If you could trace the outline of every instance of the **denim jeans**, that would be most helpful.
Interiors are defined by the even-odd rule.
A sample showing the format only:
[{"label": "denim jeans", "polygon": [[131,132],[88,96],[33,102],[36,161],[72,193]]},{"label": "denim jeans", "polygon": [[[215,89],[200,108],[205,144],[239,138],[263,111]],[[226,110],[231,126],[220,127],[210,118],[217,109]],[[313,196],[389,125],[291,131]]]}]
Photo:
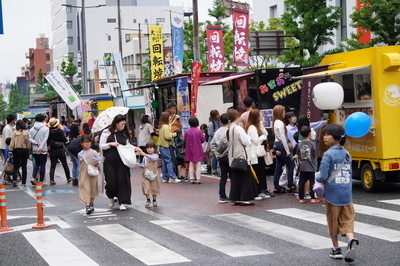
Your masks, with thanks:
[{"label": "denim jeans", "polygon": [[67,152],[71,159],[73,164],[72,171],[73,180],[77,180],[79,176],[79,172],[80,168],[79,159],[73,155],[70,151],[67,150]]},{"label": "denim jeans", "polygon": [[33,154],[33,156],[35,159],[35,164],[33,170],[32,177],[35,178],[40,168],[40,182],[43,182],[45,174],[47,158],[47,154]]},{"label": "denim jeans", "polygon": [[293,175],[294,165],[292,160],[291,157],[286,156],[287,154],[282,144],[278,142],[274,142],[274,149],[275,151],[279,151],[281,152],[280,156],[276,155],[276,166],[274,174],[274,187],[275,189],[279,189],[279,180],[281,175],[283,171],[283,166],[287,166],[287,170],[288,188],[290,189],[294,187],[293,182]]},{"label": "denim jeans", "polygon": [[160,150],[162,158],[162,178],[165,180],[172,179],[176,179],[176,175],[172,158],[171,151],[169,147],[168,148],[166,147],[160,146]]},{"label": "denim jeans", "polygon": [[229,161],[227,156],[218,159],[220,167],[221,173],[219,185],[219,194],[220,198],[227,198],[226,191],[225,187],[226,187],[227,180],[229,171],[230,170],[229,165]]}]

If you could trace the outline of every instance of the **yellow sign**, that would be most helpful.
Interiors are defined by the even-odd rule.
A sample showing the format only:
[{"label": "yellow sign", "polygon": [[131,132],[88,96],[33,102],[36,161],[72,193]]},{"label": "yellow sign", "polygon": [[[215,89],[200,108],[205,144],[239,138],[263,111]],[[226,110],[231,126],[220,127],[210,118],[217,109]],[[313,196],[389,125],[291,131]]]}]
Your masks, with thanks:
[{"label": "yellow sign", "polygon": [[152,81],[156,80],[165,76],[164,70],[163,47],[163,43],[162,26],[149,26],[150,37],[150,51],[151,71],[151,75]]}]

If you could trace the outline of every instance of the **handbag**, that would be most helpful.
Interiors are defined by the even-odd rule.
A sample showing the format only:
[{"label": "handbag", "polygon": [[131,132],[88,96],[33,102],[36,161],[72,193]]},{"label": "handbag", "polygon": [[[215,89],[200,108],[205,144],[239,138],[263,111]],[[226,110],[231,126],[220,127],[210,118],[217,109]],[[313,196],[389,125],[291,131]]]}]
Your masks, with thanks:
[{"label": "handbag", "polygon": [[14,165],[15,164],[11,163],[10,159],[7,159],[6,165],[5,163],[3,170],[5,174],[6,173],[8,175],[12,175],[14,170]]},{"label": "handbag", "polygon": [[155,179],[157,175],[155,174],[151,171],[147,169],[145,169],[144,173],[144,177],[147,179],[151,181],[155,180]]},{"label": "handbag", "polygon": [[[132,168],[136,165],[137,165],[136,148],[132,145],[130,144],[126,144],[128,145],[119,145],[116,147],[120,157],[122,161],[127,167]],[[115,141],[117,142],[116,135],[115,137]]]},{"label": "handbag", "polygon": [[256,153],[257,155],[257,157],[263,157],[267,155],[267,153],[265,149],[265,146],[261,143],[259,144],[258,144]]},{"label": "handbag", "polygon": [[85,157],[83,157],[84,160],[87,166],[87,174],[90,176],[98,176],[99,174],[99,169],[95,166],[92,165],[88,163]]},{"label": "handbag", "polygon": [[273,163],[273,159],[272,152],[270,149],[268,152],[267,150],[265,157],[264,155],[264,160],[266,165],[272,165]]},{"label": "handbag", "polygon": [[336,170],[332,172],[326,183],[322,182],[316,181],[315,182],[312,189],[317,197],[321,198],[325,195],[324,194],[325,185],[329,184],[333,179],[343,168],[348,161],[349,161],[350,157],[349,153],[346,150],[346,156],[343,162],[338,166]]},{"label": "handbag", "polygon": [[[248,167],[247,158],[246,160],[247,154],[245,149],[246,157],[242,155],[233,159],[231,165],[231,169],[235,171],[242,172],[244,173],[248,171]],[[234,156],[234,143],[233,139],[234,135],[234,129],[233,127],[232,138],[232,153]]]}]

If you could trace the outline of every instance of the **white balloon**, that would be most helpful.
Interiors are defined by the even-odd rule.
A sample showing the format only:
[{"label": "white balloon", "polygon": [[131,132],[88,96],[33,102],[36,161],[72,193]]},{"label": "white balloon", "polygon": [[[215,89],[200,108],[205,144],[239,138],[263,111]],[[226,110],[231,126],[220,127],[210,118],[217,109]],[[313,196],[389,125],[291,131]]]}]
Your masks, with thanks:
[{"label": "white balloon", "polygon": [[344,99],[344,91],[341,85],[335,82],[324,82],[316,85],[313,89],[313,101],[316,107],[322,110],[327,110],[339,108],[342,104]]}]

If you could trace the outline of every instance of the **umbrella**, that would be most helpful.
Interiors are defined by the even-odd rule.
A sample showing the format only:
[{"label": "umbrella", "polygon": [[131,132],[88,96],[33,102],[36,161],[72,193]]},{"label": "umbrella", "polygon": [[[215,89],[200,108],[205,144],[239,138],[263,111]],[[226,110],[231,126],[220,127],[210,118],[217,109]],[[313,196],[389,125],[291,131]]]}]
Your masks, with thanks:
[{"label": "umbrella", "polygon": [[116,115],[121,114],[125,115],[128,112],[129,108],[125,107],[110,107],[99,114],[94,123],[92,127],[92,132],[97,132],[107,127],[111,124],[113,120]]}]

